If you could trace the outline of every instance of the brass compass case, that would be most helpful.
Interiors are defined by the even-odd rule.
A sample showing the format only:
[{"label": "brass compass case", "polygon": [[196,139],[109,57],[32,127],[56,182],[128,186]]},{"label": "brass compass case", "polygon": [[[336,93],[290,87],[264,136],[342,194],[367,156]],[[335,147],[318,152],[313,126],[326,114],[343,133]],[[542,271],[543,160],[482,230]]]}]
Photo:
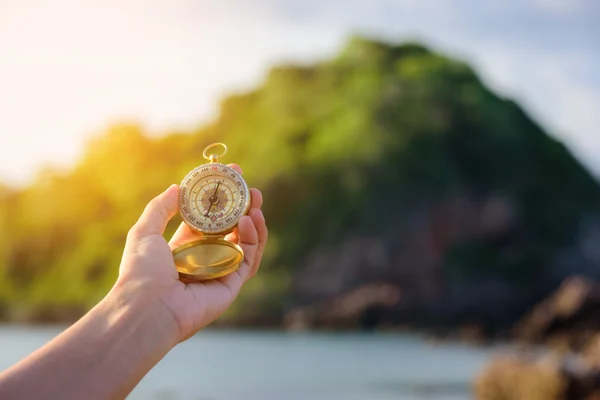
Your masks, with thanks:
[{"label": "brass compass case", "polygon": [[[234,243],[225,240],[225,236],[235,230],[241,217],[249,212],[251,201],[251,195],[246,182],[236,170],[218,161],[227,151],[226,144],[216,143],[208,146],[202,155],[211,162],[198,166],[187,174],[180,185],[179,202],[179,212],[184,222],[190,229],[202,233],[202,238],[173,249],[173,255],[180,278],[199,281],[224,276],[236,270],[243,263],[244,253],[241,247]],[[208,152],[219,147],[224,148],[221,154]]]}]

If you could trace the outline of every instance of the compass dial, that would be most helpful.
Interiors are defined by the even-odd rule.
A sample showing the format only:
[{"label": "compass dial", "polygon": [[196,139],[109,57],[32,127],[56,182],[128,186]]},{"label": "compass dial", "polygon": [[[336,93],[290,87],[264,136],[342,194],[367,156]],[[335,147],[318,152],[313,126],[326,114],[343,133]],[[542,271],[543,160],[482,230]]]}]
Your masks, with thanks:
[{"label": "compass dial", "polygon": [[185,222],[193,228],[206,234],[222,235],[232,231],[237,225],[240,218],[248,212],[250,204],[250,194],[246,183],[238,172],[228,166],[218,163],[212,163],[199,166],[190,172],[183,180],[180,191],[180,213]]}]

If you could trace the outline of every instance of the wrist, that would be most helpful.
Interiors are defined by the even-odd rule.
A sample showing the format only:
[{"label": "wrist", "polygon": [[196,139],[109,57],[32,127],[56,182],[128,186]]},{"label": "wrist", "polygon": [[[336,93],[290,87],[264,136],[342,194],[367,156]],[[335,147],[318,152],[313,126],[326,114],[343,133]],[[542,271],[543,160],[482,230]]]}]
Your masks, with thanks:
[{"label": "wrist", "polygon": [[172,311],[151,291],[145,289],[141,283],[129,282],[124,283],[119,282],[98,305],[105,310],[107,319],[109,325],[121,325],[130,327],[146,338],[146,342],[153,345],[157,349],[166,349],[165,353],[179,343],[180,329]]}]

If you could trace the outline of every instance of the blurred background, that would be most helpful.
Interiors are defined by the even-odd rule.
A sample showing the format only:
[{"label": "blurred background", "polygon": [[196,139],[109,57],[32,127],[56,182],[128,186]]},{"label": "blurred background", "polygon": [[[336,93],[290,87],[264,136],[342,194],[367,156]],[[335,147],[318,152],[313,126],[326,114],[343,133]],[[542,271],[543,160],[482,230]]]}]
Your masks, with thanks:
[{"label": "blurred background", "polygon": [[[244,289],[235,305],[213,326],[177,347],[145,378],[130,398],[153,399],[580,399],[596,394],[600,360],[600,239],[600,3],[590,0],[512,0],[491,3],[472,0],[280,1],[203,0],[78,2],[74,1],[0,0],[0,366],[4,369],[48,341],[99,301],[115,281],[126,234],[149,200],[203,161],[202,150],[212,142],[225,142],[231,149],[223,161],[242,165],[247,183],[262,190],[270,239],[260,273]],[[181,220],[175,217],[165,235],[168,239]]]}]

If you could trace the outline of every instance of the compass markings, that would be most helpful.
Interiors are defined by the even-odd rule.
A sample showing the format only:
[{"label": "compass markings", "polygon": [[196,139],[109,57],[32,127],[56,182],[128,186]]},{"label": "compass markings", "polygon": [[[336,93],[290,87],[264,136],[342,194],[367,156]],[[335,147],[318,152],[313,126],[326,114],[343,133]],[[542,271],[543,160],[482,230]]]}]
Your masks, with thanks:
[{"label": "compass markings", "polygon": [[[190,174],[184,182],[181,193],[182,207],[182,212],[188,221],[192,221],[199,230],[201,226],[203,232],[212,233],[222,232],[234,227],[239,218],[246,210],[248,200],[246,195],[247,187],[239,175],[227,167],[218,168],[211,166],[202,168]],[[221,181],[217,191],[221,204],[219,208],[215,207],[218,203],[213,204],[212,210],[207,212],[206,196],[213,196],[215,186]],[[204,216],[208,213],[208,217]]]}]

